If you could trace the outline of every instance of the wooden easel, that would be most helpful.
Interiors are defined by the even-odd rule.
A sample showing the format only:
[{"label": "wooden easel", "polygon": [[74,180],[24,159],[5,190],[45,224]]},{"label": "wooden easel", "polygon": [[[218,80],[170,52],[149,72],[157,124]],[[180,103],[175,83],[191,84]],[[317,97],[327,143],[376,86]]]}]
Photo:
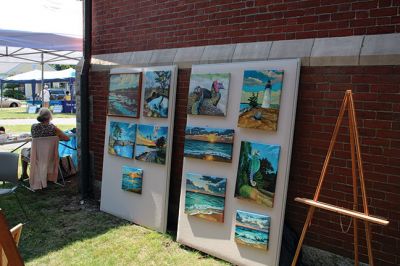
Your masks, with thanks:
[{"label": "wooden easel", "polygon": [[[370,215],[368,209],[366,192],[364,180],[363,167],[359,140],[355,112],[354,103],[351,90],[347,90],[341,106],[339,114],[334,130],[333,134],[323,166],[317,187],[313,199],[295,198],[295,201],[310,205],[307,216],[299,241],[294,258],[291,265],[295,266],[308,228],[311,224],[312,217],[316,208],[324,209],[330,211],[343,215],[352,217],[354,224],[354,243],[355,265],[358,265],[359,260],[358,245],[357,220],[359,219],[365,221],[365,227],[368,253],[369,265],[373,266],[374,265],[372,252],[370,222],[382,225],[386,225],[390,222],[381,218]],[[348,109],[350,143],[352,166],[353,188],[353,210],[348,209],[332,205],[318,201],[323,182],[326,175],[327,169],[336,140],[338,133],[346,108]],[[361,193],[362,193],[363,212],[357,211],[358,203],[357,176],[356,171],[357,167],[360,180]]]},{"label": "wooden easel", "polygon": [[3,251],[7,261],[7,266],[23,266],[24,264],[23,260],[18,250],[17,245],[15,240],[19,240],[20,232],[22,226],[18,225],[16,232],[10,232],[4,215],[0,208],[0,266],[3,264]]}]

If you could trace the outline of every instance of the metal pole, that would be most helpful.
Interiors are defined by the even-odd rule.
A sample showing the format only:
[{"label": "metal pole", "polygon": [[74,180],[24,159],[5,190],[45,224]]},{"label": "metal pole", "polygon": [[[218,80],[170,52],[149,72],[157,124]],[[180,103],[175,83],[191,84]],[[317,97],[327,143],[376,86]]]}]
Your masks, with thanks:
[{"label": "metal pole", "polygon": [[3,84],[1,79],[0,81],[0,109],[2,109],[3,95]]},{"label": "metal pole", "polygon": [[90,168],[89,145],[89,100],[88,102],[89,94],[89,72],[91,56],[92,20],[92,0],[84,0],[84,49],[83,53],[84,57],[84,62],[81,74],[80,91],[80,139],[81,137],[80,146],[81,150],[80,157],[81,155],[80,180],[80,190],[82,199],[87,198],[91,192],[91,177]]},{"label": "metal pole", "polygon": [[42,51],[41,56],[41,86],[42,92],[41,91],[42,98],[41,96],[42,100],[42,108],[44,104],[44,55]]}]

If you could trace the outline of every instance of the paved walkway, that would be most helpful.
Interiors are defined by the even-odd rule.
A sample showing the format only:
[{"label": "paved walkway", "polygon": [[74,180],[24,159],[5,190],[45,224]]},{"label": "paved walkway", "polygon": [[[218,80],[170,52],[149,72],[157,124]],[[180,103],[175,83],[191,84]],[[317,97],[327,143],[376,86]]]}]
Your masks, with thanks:
[{"label": "paved walkway", "polygon": [[[0,125],[4,126],[9,125],[29,125],[39,122],[35,119],[1,119],[0,121]],[[51,121],[56,125],[72,125],[76,124],[76,118],[56,118]]]}]

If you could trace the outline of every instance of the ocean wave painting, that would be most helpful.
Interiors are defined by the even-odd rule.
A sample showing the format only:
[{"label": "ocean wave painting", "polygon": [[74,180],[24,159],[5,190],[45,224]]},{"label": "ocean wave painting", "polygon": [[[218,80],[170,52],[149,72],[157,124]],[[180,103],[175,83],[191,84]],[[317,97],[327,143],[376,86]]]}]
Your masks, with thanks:
[{"label": "ocean wave painting", "polygon": [[238,121],[238,126],[244,128],[252,128],[270,131],[276,131],[277,127],[280,104],[281,92],[283,84],[283,70],[245,70],[244,73],[240,106],[240,113]]},{"label": "ocean wave painting", "polygon": [[123,166],[122,169],[122,189],[128,191],[134,192],[140,194],[142,193],[142,186],[143,170],[138,168]]},{"label": "ocean wave painting", "polygon": [[111,74],[110,79],[108,101],[108,114],[116,116],[137,117],[139,116],[140,91],[141,73],[131,73],[127,74]]},{"label": "ocean wave painting", "polygon": [[134,153],[134,149],[136,134],[136,124],[122,122],[112,121],[110,123],[109,137],[108,150],[109,154],[127,158],[133,158]]},{"label": "ocean wave painting", "polygon": [[226,178],[202,175],[200,174],[186,173],[186,185],[185,208],[185,213],[189,215],[199,217],[210,221],[224,223],[225,194],[226,190]]},{"label": "ocean wave painting", "polygon": [[231,162],[232,160],[234,129],[220,129],[212,128],[190,127],[186,127],[185,133],[184,156],[189,157],[206,160],[226,162]]},{"label": "ocean wave painting", "polygon": [[268,250],[269,237],[270,223],[270,217],[266,215],[259,214],[238,210],[236,216],[235,237],[235,241],[240,244],[250,246],[259,249],[264,250]]}]

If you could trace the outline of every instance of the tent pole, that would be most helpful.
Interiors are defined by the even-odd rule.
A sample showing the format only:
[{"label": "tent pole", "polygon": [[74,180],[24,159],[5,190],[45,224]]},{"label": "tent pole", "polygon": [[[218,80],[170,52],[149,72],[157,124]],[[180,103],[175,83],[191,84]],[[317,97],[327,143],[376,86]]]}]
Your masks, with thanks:
[{"label": "tent pole", "polygon": [[43,99],[44,95],[44,55],[42,51],[41,56],[41,84],[41,96],[42,108],[44,104],[44,97]]},{"label": "tent pole", "polygon": [[83,66],[81,74],[80,89],[80,149],[81,161],[80,170],[80,186],[81,198],[83,199],[87,198],[92,191],[92,186],[90,169],[89,142],[89,78],[89,73],[91,58],[92,23],[92,0],[84,0],[84,35],[83,42],[84,49],[83,53],[84,59]]},{"label": "tent pole", "polygon": [[0,109],[2,109],[3,95],[3,83],[1,79],[0,81]]}]

